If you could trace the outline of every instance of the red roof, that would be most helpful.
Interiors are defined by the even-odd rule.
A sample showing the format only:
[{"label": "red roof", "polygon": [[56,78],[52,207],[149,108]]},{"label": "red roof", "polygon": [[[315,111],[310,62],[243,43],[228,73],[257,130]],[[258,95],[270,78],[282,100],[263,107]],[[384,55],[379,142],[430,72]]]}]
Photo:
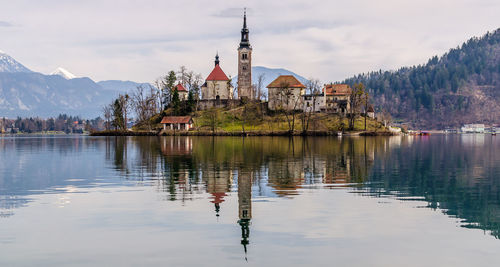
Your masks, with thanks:
[{"label": "red roof", "polygon": [[209,202],[213,203],[218,204],[219,204],[223,202],[224,202],[224,197],[228,195],[224,192],[218,192],[216,193],[211,193],[213,196],[213,200]]},{"label": "red roof", "polygon": [[292,88],[303,88],[307,87],[305,86],[296,78],[292,75],[281,75],[268,85],[267,88],[285,88],[283,87]]},{"label": "red roof", "polygon": [[228,81],[229,79],[218,64],[217,64],[207,78],[206,81]]},{"label": "red roof", "polygon": [[176,88],[178,92],[185,91],[187,92],[187,90],[181,83],[177,83],[179,84],[174,87]]},{"label": "red roof", "polygon": [[352,91],[352,89],[346,84],[328,84],[324,86],[323,92],[325,93],[325,97],[327,95],[335,95],[339,96],[344,95],[350,95]]},{"label": "red roof", "polygon": [[164,116],[161,122],[163,124],[176,124],[180,123],[184,124],[189,123],[192,121],[192,117],[190,116],[166,116],[165,118]]}]

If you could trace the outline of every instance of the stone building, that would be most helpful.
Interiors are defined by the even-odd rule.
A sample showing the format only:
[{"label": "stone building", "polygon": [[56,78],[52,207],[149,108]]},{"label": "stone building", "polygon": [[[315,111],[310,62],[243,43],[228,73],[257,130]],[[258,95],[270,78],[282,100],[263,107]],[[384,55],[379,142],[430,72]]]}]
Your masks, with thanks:
[{"label": "stone building", "polygon": [[304,100],[304,104],[302,110],[306,112],[320,112],[324,105],[324,93],[319,94],[317,93],[315,94],[307,94],[303,95]]},{"label": "stone building", "polygon": [[350,108],[350,97],[352,90],[349,85],[345,84],[328,84],[323,88],[324,98],[324,102],[322,110],[328,113],[335,113],[345,115],[349,112]]},{"label": "stone building", "polygon": [[233,95],[234,89],[229,79],[221,68],[219,62],[220,64],[218,53],[215,58],[215,67],[206,79],[205,83],[201,86],[202,98],[204,100],[218,100],[233,99]]},{"label": "stone building", "polygon": [[241,39],[240,44],[238,50],[238,82],[237,80],[238,88],[238,95],[240,99],[255,99],[254,91],[252,87],[251,66],[252,68],[252,48],[249,42],[249,31],[247,27],[246,20],[246,11],[245,9],[243,27],[241,31]]},{"label": "stone building", "polygon": [[271,110],[303,110],[304,100],[303,96],[305,93],[305,86],[296,78],[292,75],[281,75],[272,82],[267,86],[268,90],[268,108]]}]

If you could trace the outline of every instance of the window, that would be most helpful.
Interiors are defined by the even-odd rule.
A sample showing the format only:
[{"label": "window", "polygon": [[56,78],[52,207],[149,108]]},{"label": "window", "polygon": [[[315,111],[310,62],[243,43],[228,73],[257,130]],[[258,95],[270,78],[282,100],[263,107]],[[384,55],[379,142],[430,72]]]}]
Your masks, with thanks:
[{"label": "window", "polygon": [[243,55],[242,53],[242,59],[244,60],[248,59],[248,54],[244,53]]}]

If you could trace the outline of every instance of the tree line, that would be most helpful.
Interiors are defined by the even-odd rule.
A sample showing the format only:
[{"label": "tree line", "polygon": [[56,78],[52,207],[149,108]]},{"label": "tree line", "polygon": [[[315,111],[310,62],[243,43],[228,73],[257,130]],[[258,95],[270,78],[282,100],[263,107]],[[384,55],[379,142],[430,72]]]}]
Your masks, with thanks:
[{"label": "tree line", "polygon": [[64,114],[61,114],[56,117],[47,119],[36,117],[24,118],[18,117],[15,119],[10,119],[4,118],[0,119],[0,132],[7,133],[26,133],[49,132],[81,133],[84,131],[88,131],[102,129],[104,125],[104,121],[100,117],[89,120],[83,119],[78,116],[72,116]]},{"label": "tree line", "polygon": [[[109,104],[104,106],[102,110],[106,130],[119,130],[123,131],[127,129],[131,113],[135,116],[135,124],[151,130],[152,126],[155,122],[150,119],[159,114],[163,114],[166,110],[170,110],[170,115],[179,116],[186,115],[195,110],[197,102],[200,98],[200,92],[203,80],[201,74],[188,70],[185,66],[181,66],[178,71],[171,70],[165,75],[157,79],[151,84],[146,86],[142,85],[137,87],[134,91],[129,94],[121,94]],[[176,87],[180,82],[188,91],[187,101],[181,101],[178,91]]]},{"label": "tree line", "polygon": [[382,109],[386,109],[399,117],[414,120],[422,119],[419,114],[428,114],[428,119],[439,118],[434,115],[443,113],[449,115],[455,111],[465,111],[468,107],[469,100],[463,89],[473,86],[487,86],[500,87],[500,53],[498,53],[500,45],[500,29],[479,38],[475,37],[468,40],[458,47],[450,50],[441,57],[435,56],[429,59],[427,63],[422,65],[401,68],[396,71],[378,71],[360,74],[342,81],[353,86],[357,83],[363,83],[374,97],[375,103]]}]

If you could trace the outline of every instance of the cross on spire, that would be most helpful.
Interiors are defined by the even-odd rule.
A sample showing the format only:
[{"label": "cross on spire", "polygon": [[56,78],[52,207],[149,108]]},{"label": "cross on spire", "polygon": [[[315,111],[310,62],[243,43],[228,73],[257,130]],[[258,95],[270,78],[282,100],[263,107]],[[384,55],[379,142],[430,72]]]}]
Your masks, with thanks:
[{"label": "cross on spire", "polygon": [[247,27],[246,14],[246,7],[245,9],[244,7],[243,29],[242,27],[241,33],[241,37],[240,48],[246,47],[244,48],[250,48],[249,37],[249,31]]}]

